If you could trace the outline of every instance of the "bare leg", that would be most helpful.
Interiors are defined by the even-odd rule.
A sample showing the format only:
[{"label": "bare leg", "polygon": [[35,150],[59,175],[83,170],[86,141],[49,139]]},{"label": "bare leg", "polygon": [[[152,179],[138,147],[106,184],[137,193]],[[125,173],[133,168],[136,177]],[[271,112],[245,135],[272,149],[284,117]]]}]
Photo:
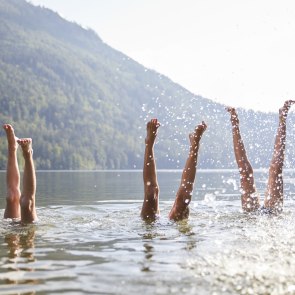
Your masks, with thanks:
[{"label": "bare leg", "polygon": [[291,105],[295,103],[293,100],[289,100],[284,103],[284,105],[279,111],[279,124],[275,140],[273,156],[270,164],[269,171],[269,176],[266,195],[264,205],[265,207],[278,212],[282,211],[283,203],[283,180],[282,176],[284,160],[285,149],[286,135],[286,121],[289,109],[290,109]]},{"label": "bare leg", "polygon": [[204,121],[195,128],[194,132],[189,135],[190,143],[190,148],[188,157],[182,174],[181,183],[177,193],[175,201],[168,217],[173,220],[181,220],[189,217],[189,203],[190,203],[195,179],[197,162],[199,146],[200,141],[203,134],[207,127]]},{"label": "bare leg", "polygon": [[15,136],[13,126],[6,124],[2,126],[6,133],[8,145],[8,152],[7,173],[6,175],[7,189],[6,208],[4,214],[4,218],[20,218],[20,208],[19,204],[20,198],[20,176],[17,159],[17,147],[18,149],[17,139]]},{"label": "bare leg", "polygon": [[159,189],[157,180],[156,169],[156,165],[154,155],[154,145],[157,134],[157,130],[160,125],[157,119],[153,119],[147,123],[147,135],[145,141],[144,168],[143,166],[144,195],[144,200],[141,213],[141,217],[145,220],[154,220],[159,212],[158,200],[159,194]]},{"label": "bare leg", "polygon": [[253,170],[251,165],[248,159],[242,138],[240,133],[238,116],[234,108],[228,107],[226,110],[230,113],[231,117],[232,130],[234,151],[237,164],[239,169],[240,177],[240,183],[242,191],[241,202],[242,200],[242,207],[244,211],[249,212],[254,211],[258,209],[260,205],[258,204],[260,203],[259,196],[256,192],[255,182],[254,179]]},{"label": "bare leg", "polygon": [[22,223],[31,223],[37,220],[37,217],[35,205],[36,181],[35,171],[33,159],[32,140],[33,139],[27,138],[23,139],[20,139],[17,141],[21,147],[23,152],[23,156],[25,161],[23,177],[23,189],[21,195],[20,201],[21,211],[21,219]]}]

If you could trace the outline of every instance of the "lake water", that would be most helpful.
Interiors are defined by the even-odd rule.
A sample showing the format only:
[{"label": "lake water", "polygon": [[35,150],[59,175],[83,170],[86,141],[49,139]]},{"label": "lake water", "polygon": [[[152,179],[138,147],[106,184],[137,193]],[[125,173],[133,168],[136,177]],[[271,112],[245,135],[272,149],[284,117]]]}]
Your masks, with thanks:
[{"label": "lake water", "polygon": [[[238,171],[214,171],[199,171],[191,205],[191,214],[188,221],[177,223],[169,221],[167,217],[180,181],[181,171],[160,171],[158,175],[160,187],[160,199],[161,217],[154,224],[146,224],[139,217],[143,196],[142,173],[138,171],[88,172],[38,172],[37,207],[40,221],[36,225],[24,226],[18,225],[6,220],[0,220],[0,294],[295,294],[295,204],[294,196],[295,171],[289,170],[284,173],[286,202],[284,212],[279,216],[268,216],[248,215],[241,212]],[[258,190],[263,193],[267,177],[266,171],[260,171],[255,173]],[[5,180],[5,173],[0,173],[1,216],[4,212]]]}]

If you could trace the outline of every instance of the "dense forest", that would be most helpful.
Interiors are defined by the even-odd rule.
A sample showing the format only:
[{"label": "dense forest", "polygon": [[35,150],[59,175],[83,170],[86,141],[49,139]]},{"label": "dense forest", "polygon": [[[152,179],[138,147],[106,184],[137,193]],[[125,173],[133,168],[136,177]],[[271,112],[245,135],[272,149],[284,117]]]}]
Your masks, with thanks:
[{"label": "dense forest", "polygon": [[[156,150],[158,168],[182,168],[188,150],[188,133],[192,131],[195,125],[204,119],[208,124],[208,130],[204,136],[200,153],[199,164],[200,168],[235,168],[229,119],[222,105],[191,93],[165,76],[146,68],[122,53],[105,44],[95,32],[63,19],[56,13],[48,9],[34,6],[22,0],[0,0],[0,122],[12,123],[19,137],[33,137],[34,156],[37,169],[142,169],[145,129],[145,124],[151,117],[157,117],[161,123]],[[267,167],[271,156],[277,122],[277,114],[255,113],[251,111],[239,110],[242,130],[250,159],[255,167]],[[290,118],[288,136],[287,167],[293,167],[294,120]],[[3,130],[0,145],[0,169],[6,169],[6,143]]]}]

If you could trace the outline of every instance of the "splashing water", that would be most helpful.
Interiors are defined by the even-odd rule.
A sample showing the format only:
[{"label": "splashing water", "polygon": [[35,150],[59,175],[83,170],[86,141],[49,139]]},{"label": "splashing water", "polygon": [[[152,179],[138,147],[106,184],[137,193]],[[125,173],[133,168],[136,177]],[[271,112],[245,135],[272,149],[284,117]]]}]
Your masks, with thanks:
[{"label": "splashing water", "polygon": [[[173,203],[181,175],[181,171],[159,171],[158,175],[161,194],[160,203],[161,217],[152,223],[144,223],[139,217],[143,199],[142,172],[121,172],[117,178],[118,172],[109,172],[41,173],[37,175],[38,183],[38,212],[40,220],[39,224],[32,226],[22,226],[2,220],[0,224],[0,240],[2,247],[0,253],[0,294],[26,293],[30,292],[51,293],[80,293],[97,294],[98,290],[103,294],[171,294],[176,293],[191,294],[286,294],[294,292],[295,250],[295,206],[290,194],[294,191],[295,181],[294,172],[285,172],[286,201],[283,214],[278,216],[247,214],[241,212],[240,196],[231,185],[225,186],[224,179],[232,179],[230,171],[199,171],[197,177],[200,184],[195,187],[190,206],[190,220],[176,223],[169,221],[168,215]],[[262,179],[266,176],[265,172],[256,174],[258,180]],[[262,191],[264,183],[257,181],[258,191]],[[2,175],[1,183],[5,183],[5,174]]]}]

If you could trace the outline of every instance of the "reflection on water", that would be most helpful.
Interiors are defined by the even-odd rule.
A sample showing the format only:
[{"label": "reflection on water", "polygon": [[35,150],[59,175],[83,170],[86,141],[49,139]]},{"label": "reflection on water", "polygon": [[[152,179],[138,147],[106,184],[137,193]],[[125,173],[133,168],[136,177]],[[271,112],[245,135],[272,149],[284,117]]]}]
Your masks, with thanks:
[{"label": "reflection on water", "polygon": [[[288,171],[285,175],[285,193],[286,201],[284,213],[278,217],[270,216],[248,215],[241,213],[238,186],[238,175],[231,171],[199,172],[191,206],[190,220],[176,223],[167,219],[180,178],[180,172],[159,172],[159,179],[161,190],[161,217],[153,223],[145,224],[139,217],[143,192],[141,172],[100,172],[68,173],[64,172],[38,173],[38,211],[40,222],[33,226],[22,226],[3,219],[0,223],[1,242],[0,255],[0,294],[198,294],[295,294],[295,207],[293,199],[295,179],[293,171]],[[255,174],[258,190],[263,193],[267,176],[263,171]],[[0,175],[1,191],[5,182],[5,174]],[[3,214],[4,203],[1,199],[2,208],[0,214]]]},{"label": "reflection on water", "polygon": [[[0,290],[8,293],[8,291],[14,289],[6,286],[8,285],[15,285],[19,287],[15,288],[20,290],[19,285],[34,285],[40,282],[38,278],[34,279],[33,277],[26,277],[26,273],[34,272],[34,261],[35,263],[34,251],[35,226],[21,227],[18,225],[4,235],[4,243],[6,246],[6,257],[2,257],[4,255],[1,255],[1,269],[0,275],[1,279],[0,282],[4,287]],[[26,292],[26,294],[35,294],[35,292]],[[5,252],[5,247],[1,252]],[[7,224],[5,225],[8,227],[11,225]]]}]

